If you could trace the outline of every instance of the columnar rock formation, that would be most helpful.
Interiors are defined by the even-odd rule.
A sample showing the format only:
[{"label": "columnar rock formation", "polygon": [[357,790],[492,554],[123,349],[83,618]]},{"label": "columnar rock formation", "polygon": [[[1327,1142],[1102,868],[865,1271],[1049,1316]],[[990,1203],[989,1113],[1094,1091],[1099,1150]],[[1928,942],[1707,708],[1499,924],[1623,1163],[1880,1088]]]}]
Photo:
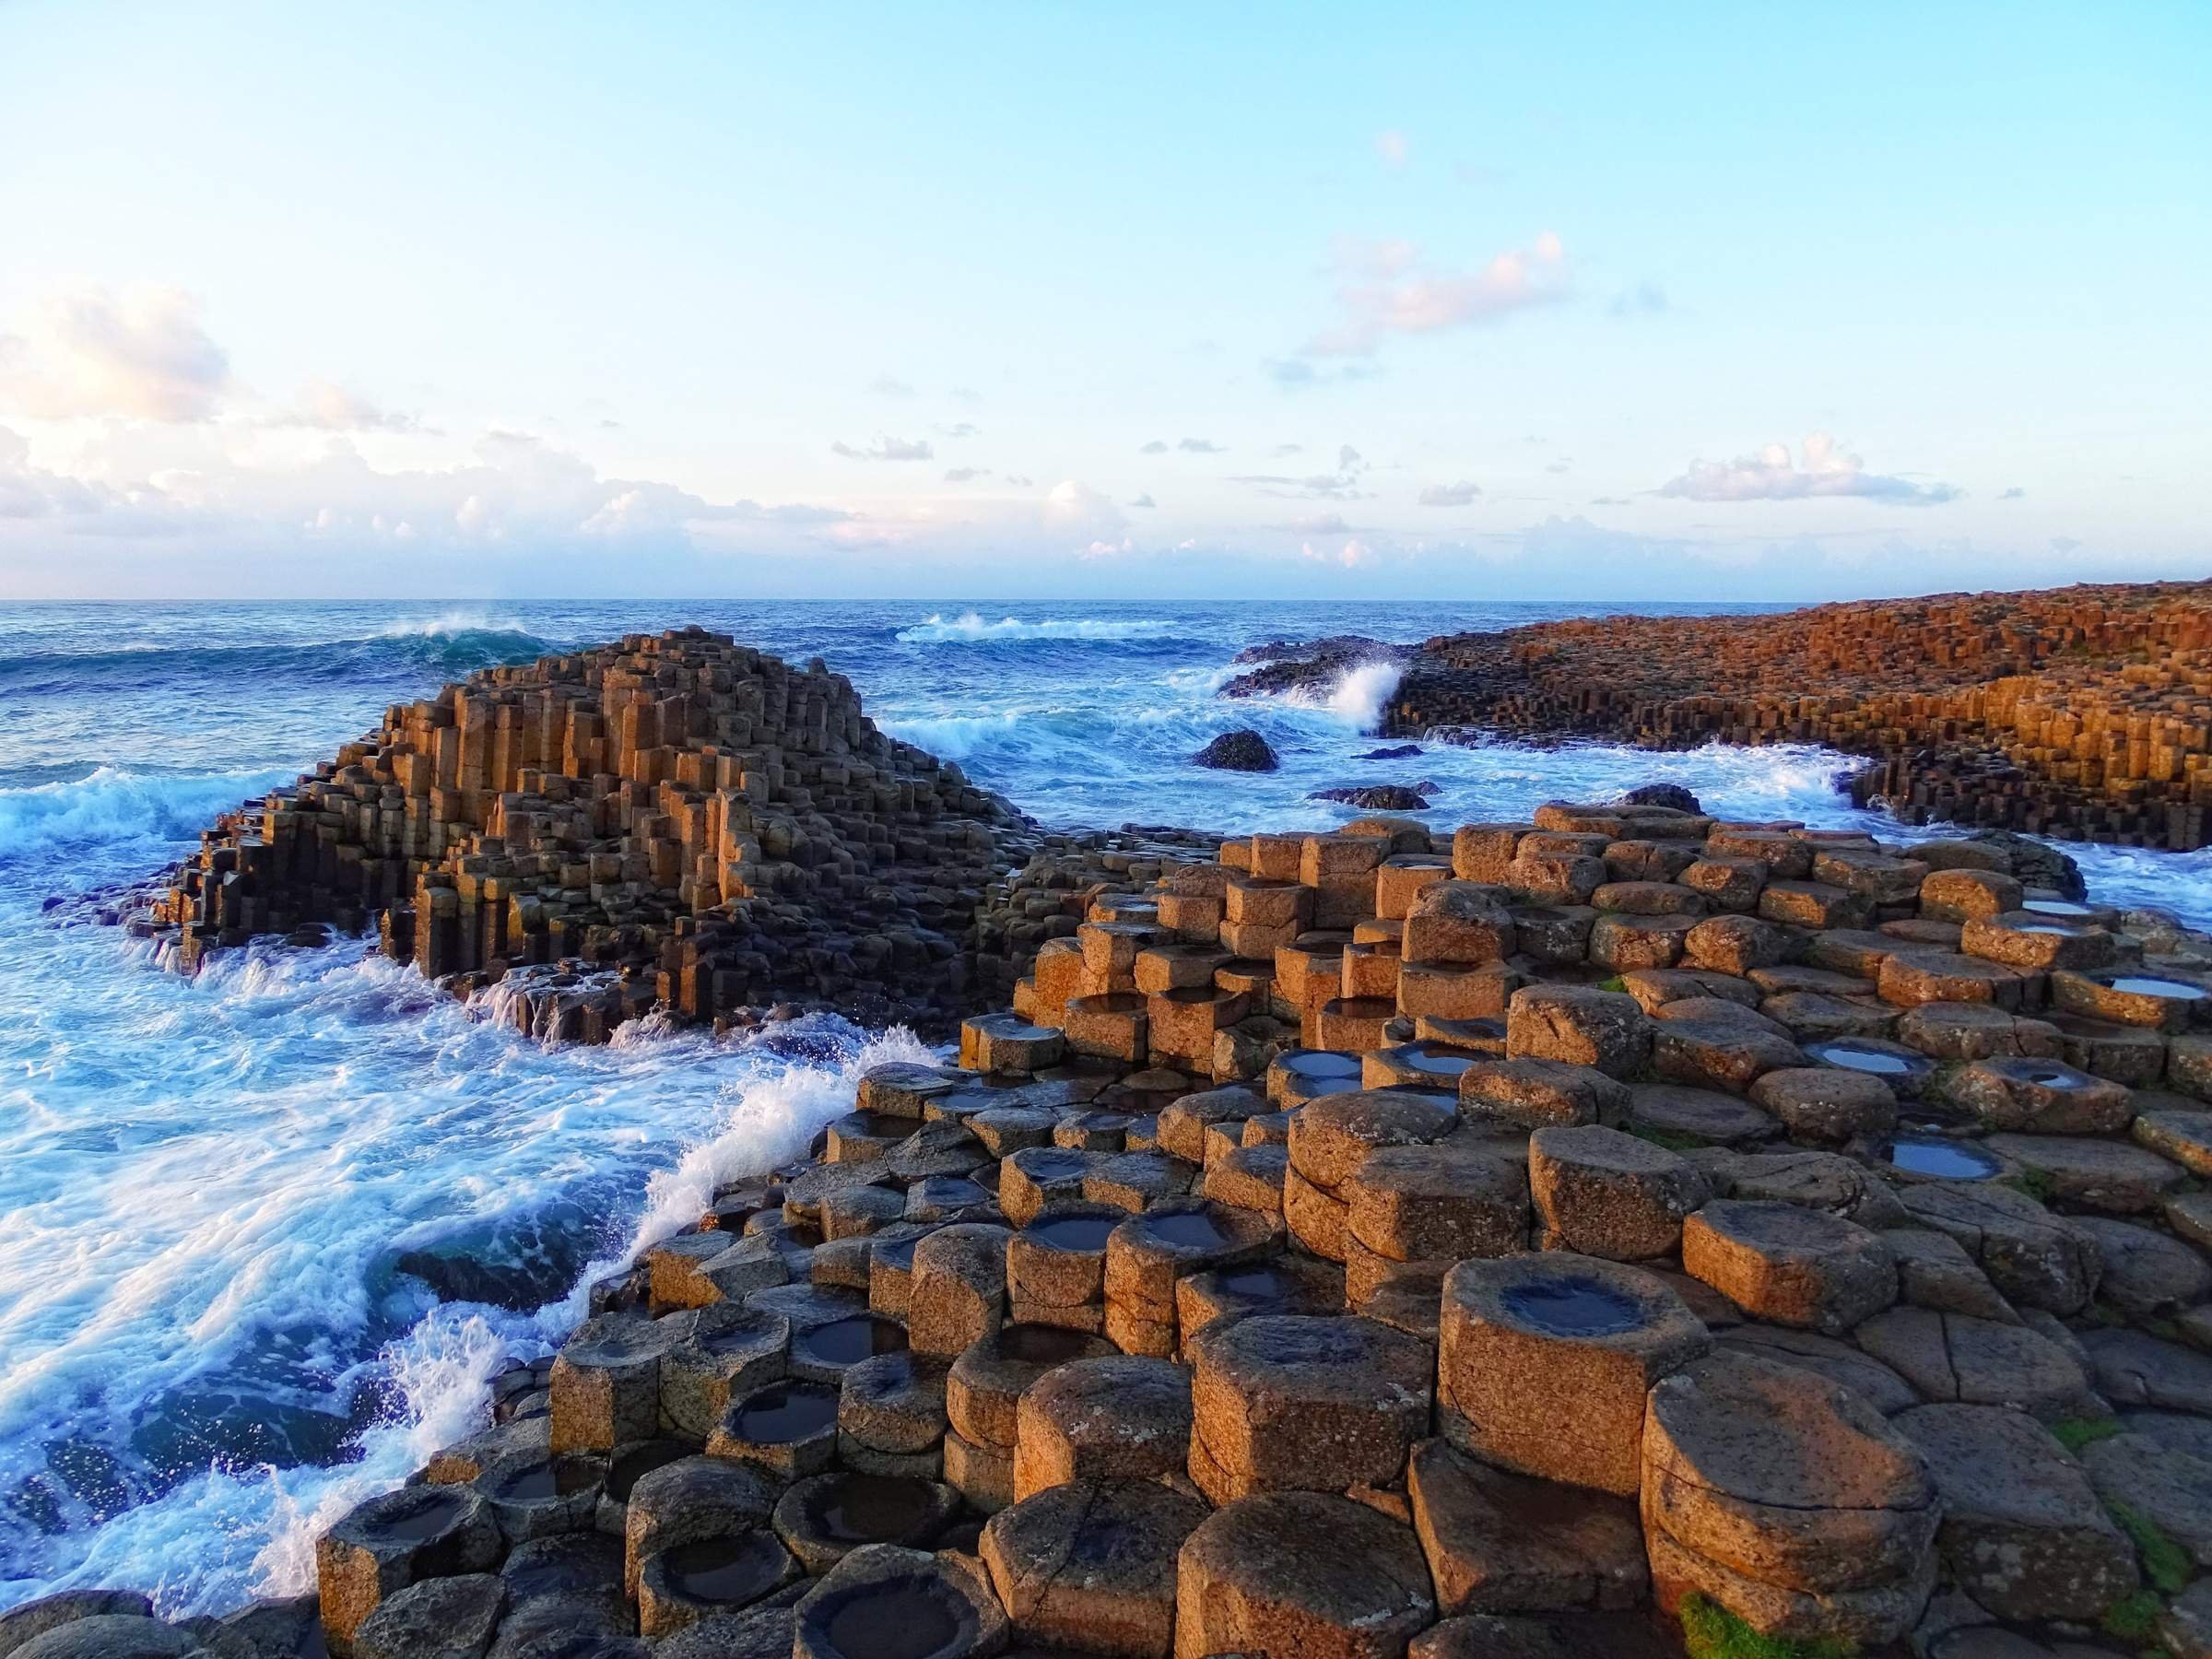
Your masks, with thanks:
[{"label": "columnar rock formation", "polygon": [[[1459,728],[1533,738],[1591,737],[1674,749],[1705,743],[1818,742],[1876,762],[1853,785],[1911,823],[1949,821],[2094,841],[2193,851],[2212,840],[2212,582],[2100,586],[1831,605],[1774,616],[1577,619],[1431,639],[1411,658],[1384,721],[1388,732],[1414,735]],[[1277,661],[1228,688],[1265,691],[1342,667],[1341,644],[1328,641],[1309,665]]]},{"label": "columnar rock formation", "polygon": [[149,1653],[234,1653],[236,1633],[317,1620],[333,1653],[371,1659],[435,1651],[618,1659],[1035,1653],[1320,1659],[1658,1658],[1676,1618],[1712,1653],[1761,1652],[1745,1635],[1952,1659],[2079,1654],[2084,1630],[2184,1659],[2211,1651],[2212,1295],[2212,939],[2040,889],[1999,844],[1939,839],[1905,846],[1660,806],[1551,804],[1528,823],[1467,824],[1447,839],[1392,818],[1324,833],[1123,848],[1123,891],[1086,879],[1099,848],[1062,849],[1064,884],[1020,889],[1073,925],[1048,934],[1006,1011],[965,1021],[959,1065],[879,1067],[804,1162],[724,1189],[699,1219],[590,1292],[590,1316],[555,1358],[500,1378],[490,1421],[322,1540],[319,1598],[152,1634],[136,1606],[73,1603],[18,1613]]},{"label": "columnar rock formation", "polygon": [[391,708],[381,728],[291,788],[224,818],[181,870],[149,922],[186,969],[255,935],[378,924],[387,954],[464,986],[514,974],[516,1017],[556,1035],[591,1039],[656,1003],[701,1021],[786,998],[828,1001],[848,1013],[940,1019],[962,1007],[972,965],[972,912],[982,888],[1032,842],[1018,815],[924,751],[884,736],[865,717],[852,685],[817,661],[802,669],[695,629],[483,672],[425,700]]}]

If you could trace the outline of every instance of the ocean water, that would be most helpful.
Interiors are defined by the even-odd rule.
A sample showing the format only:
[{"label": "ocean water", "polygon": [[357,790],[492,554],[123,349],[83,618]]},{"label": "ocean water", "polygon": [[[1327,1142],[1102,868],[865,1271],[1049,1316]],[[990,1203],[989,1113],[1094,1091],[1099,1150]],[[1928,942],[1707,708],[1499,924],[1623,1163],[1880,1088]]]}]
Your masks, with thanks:
[{"label": "ocean water", "polygon": [[[1580,607],[1530,606],[991,606],[959,601],[838,605],[48,606],[0,606],[0,1608],[67,1584],[147,1588],[174,1614],[309,1587],[315,1532],[468,1428],[500,1362],[546,1351],[577,1318],[580,1284],[692,1217],[717,1182],[797,1153],[877,1060],[924,1054],[913,1037],[815,1018],[745,1043],[641,1025],[607,1049],[547,1049],[346,941],[315,951],[258,946],[187,982],[157,969],[147,947],[93,919],[96,899],[180,857],[216,812],[288,779],[406,700],[475,667],[693,620],[850,675],[888,730],[949,758],[1048,824],[1324,828],[1349,814],[1307,795],[1337,783],[1433,782],[1435,823],[1520,817],[1539,801],[1676,780],[1726,814],[1883,826],[1832,791],[1841,758],[1806,747],[1653,756],[1606,747],[1452,748],[1390,761],[1359,759],[1392,672],[1360,668],[1316,698],[1230,702],[1217,697],[1236,650],[1257,640],[1351,631],[1403,640],[1575,614]],[[2212,921],[2212,857],[2080,849],[2094,896]],[[1282,771],[1253,776],[1196,771],[1186,759],[1215,734],[1249,724],[1279,750]]]}]

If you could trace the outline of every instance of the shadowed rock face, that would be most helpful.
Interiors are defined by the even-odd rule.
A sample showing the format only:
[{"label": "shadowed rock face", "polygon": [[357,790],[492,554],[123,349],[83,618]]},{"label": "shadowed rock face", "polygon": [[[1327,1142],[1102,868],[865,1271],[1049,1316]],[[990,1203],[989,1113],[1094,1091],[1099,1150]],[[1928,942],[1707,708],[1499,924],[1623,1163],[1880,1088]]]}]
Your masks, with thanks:
[{"label": "shadowed rock face", "polygon": [[923,751],[884,736],[865,716],[851,684],[816,661],[801,670],[721,636],[686,629],[479,674],[423,701],[392,708],[381,728],[286,791],[221,819],[141,926],[171,943],[178,965],[194,969],[210,949],[321,923],[378,927],[385,952],[465,989],[512,975],[512,1017],[547,1035],[591,1039],[657,1004],[703,1021],[783,1001],[831,1003],[851,1015],[939,1023],[962,1007],[972,973],[974,912],[982,889],[1030,844],[1026,820]]}]

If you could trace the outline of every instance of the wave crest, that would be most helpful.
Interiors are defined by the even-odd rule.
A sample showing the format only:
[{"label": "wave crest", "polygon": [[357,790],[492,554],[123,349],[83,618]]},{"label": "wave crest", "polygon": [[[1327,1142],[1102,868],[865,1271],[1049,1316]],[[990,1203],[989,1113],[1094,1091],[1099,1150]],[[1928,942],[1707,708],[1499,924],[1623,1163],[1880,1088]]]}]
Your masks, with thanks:
[{"label": "wave crest", "polygon": [[902,643],[992,643],[1037,641],[1106,642],[1158,639],[1173,636],[1174,624],[1162,619],[1046,618],[1032,622],[1008,616],[992,623],[972,609],[950,619],[938,613],[897,632],[895,638]]},{"label": "wave crest", "polygon": [[296,780],[295,768],[182,776],[144,775],[102,765],[80,780],[0,789],[0,862],[66,848],[187,840],[194,837],[219,813]]}]

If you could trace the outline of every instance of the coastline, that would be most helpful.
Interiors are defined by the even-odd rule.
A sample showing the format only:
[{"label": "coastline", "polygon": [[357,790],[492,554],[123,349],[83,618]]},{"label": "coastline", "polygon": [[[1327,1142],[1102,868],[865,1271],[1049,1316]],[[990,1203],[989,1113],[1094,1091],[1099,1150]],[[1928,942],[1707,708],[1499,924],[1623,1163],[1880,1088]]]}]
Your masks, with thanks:
[{"label": "coastline", "polygon": [[[1059,835],[1045,837],[1032,834],[1031,841],[1037,856],[1020,871],[1012,871],[979,884],[972,915],[975,919],[970,935],[963,940],[962,949],[968,959],[961,975],[961,985],[981,1000],[1011,998],[1019,1017],[1015,1025],[1030,1030],[1061,1031],[1065,1036],[1069,1028],[1065,1024],[1052,1024],[1041,1017],[1051,1011],[1049,1005],[1041,1009],[1036,1001],[1041,968],[1038,960],[1040,952],[1057,960],[1066,953],[1048,948],[1054,940],[1065,943],[1082,938],[1086,947],[1077,954],[1088,954],[1087,929],[1111,928],[1125,924],[1141,927],[1147,924],[1144,910],[1148,901],[1154,905],[1153,920],[1159,919],[1159,900],[1152,884],[1166,878],[1171,889],[1177,884],[1174,869],[1179,863],[1195,867],[1220,867],[1211,857],[1218,844],[1216,839],[1182,831],[1179,839],[1125,831],[1118,838],[1111,835],[1090,836]],[[1279,1045],[1275,1054],[1261,1056],[1258,1050],[1265,1044],[1253,1044],[1230,1062],[1224,1078],[1212,1053],[1202,1056],[1194,1051],[1158,1053],[1147,1050],[1144,1059],[1170,1058],[1182,1064],[1186,1080],[1194,1077],[1228,1088],[1236,1088],[1241,1078],[1247,1087],[1271,1076],[1274,1064],[1283,1052]],[[972,1074],[971,1084],[1003,1091],[1010,1088],[1017,1094],[1030,1085],[1024,1082],[1006,1082],[1006,1078],[1029,1078],[1054,1070],[1064,1064],[1083,1070],[1081,1060],[1055,1062],[1053,1065],[1032,1065],[1028,1069],[999,1070],[988,1061],[988,1033],[979,1037],[974,1020],[969,1023],[969,1046],[962,1057],[979,1068]],[[589,1016],[584,1016],[580,1025],[564,1030],[561,1019],[547,1020],[545,1017],[546,1000],[525,994],[512,998],[508,1005],[509,1017],[519,1026],[527,1018],[531,1028],[548,1040],[578,1036],[590,1030]],[[1375,1052],[1377,1043],[1385,1048],[1404,1044],[1380,1044],[1381,1033],[1346,1028],[1326,1034],[1317,1026],[1310,1036],[1316,1041],[1293,1043],[1293,1047],[1317,1048],[1324,1052],[1359,1053]],[[1371,822],[1381,827],[1381,840],[1400,851],[1391,853],[1386,862],[1399,858],[1419,859],[1435,856],[1427,851],[1427,830],[1420,825],[1380,819]],[[633,1280],[625,1293],[607,1288],[599,1292],[591,1312],[595,1318],[611,1317],[641,1305],[651,1307],[653,1299],[653,1269],[648,1265],[641,1287]],[[1846,866],[1852,862],[1841,856],[1848,852],[1874,853],[1877,857],[1888,857],[1893,850],[1873,849],[1863,838],[1806,836],[1803,839],[1808,846],[1832,845],[1840,850],[1832,853],[1812,853],[1809,858],[1840,858]],[[764,1018],[764,1023],[777,1024],[796,1008],[794,1004],[778,1009],[772,1006],[760,1011],[747,1007],[743,1014],[733,1008],[715,1011],[731,1017],[717,1021],[724,1030],[742,1030],[751,1020]],[[815,1278],[813,1282],[837,1288],[836,1267],[824,1267],[818,1261],[818,1251],[836,1241],[824,1236],[818,1245],[806,1245],[809,1272],[827,1272],[830,1277]],[[1264,856],[1259,850],[1261,841],[1297,841],[1301,860],[1305,855],[1308,844],[1313,841],[1333,842],[1339,836],[1318,837],[1274,838],[1262,837],[1251,841],[1247,858],[1258,859]],[[481,968],[453,969],[453,989],[480,989],[488,976]],[[1095,1109],[1087,1101],[1079,1101],[1070,1097],[1058,1104],[1034,1107],[1023,1104],[1006,1110],[1067,1112],[1079,1106],[1084,1109],[1072,1114],[1079,1117]],[[498,1396],[503,1409],[522,1395],[536,1393],[535,1387],[524,1388],[512,1382],[503,1385]],[[2136,929],[2149,924],[2145,919],[2132,916],[2124,920],[2115,913],[2105,916],[2102,925],[2124,925]],[[818,1151],[829,1154],[828,1161],[820,1168],[833,1171],[838,1164],[849,1160],[837,1155],[834,1139],[824,1142]],[[2185,956],[2198,945],[2178,930],[2165,938],[2166,945],[2181,947]],[[1348,827],[1354,840],[1373,839],[1378,830],[1356,822]],[[1176,1100],[1171,1086],[1157,1100],[1141,1103],[1171,1109]],[[1362,1308],[1348,1317],[1390,1324],[1388,1317],[1378,1318],[1373,1310]],[[915,1121],[919,1123],[929,1116],[926,1093],[916,1100]],[[1545,829],[1540,816],[1536,827],[1545,835],[1586,834],[1590,831]],[[1653,873],[1649,869],[1622,882],[1600,885],[1639,885]],[[993,1225],[990,1221],[972,1221],[960,1218],[958,1211],[951,1212],[953,1226]],[[1088,994],[1112,998],[1134,994],[1134,985],[1131,991],[1109,990]],[[1102,1090],[1128,1085],[1132,1075],[1126,1072],[1116,1081],[1103,1083]],[[551,1383],[551,1371],[543,1368],[530,1375],[532,1381]],[[1316,895],[1326,895],[1326,885],[1293,880],[1292,885],[1312,887]],[[207,874],[218,876],[230,873],[205,861],[199,867]],[[1606,843],[1607,849],[1639,838],[1614,834]],[[1521,896],[1513,903],[1525,907],[1531,888],[1516,888],[1512,889]],[[1090,1043],[1117,1041],[1112,1034],[1103,1039],[1094,1035],[1077,1040]],[[1094,1061],[1112,1059],[1117,1065],[1124,1063],[1111,1055],[1087,1054],[1081,1058]],[[968,1085],[955,1077],[946,1085],[954,1094]],[[615,979],[637,982],[637,973],[622,973],[618,968]],[[559,971],[558,959],[530,966]],[[1207,1168],[1204,1156],[1206,1147],[1202,1137],[1199,1147],[1201,1156],[1195,1161],[1200,1169]],[[2051,902],[2071,902],[2065,896],[2052,891],[2048,896]],[[1602,818],[1605,808],[1565,808],[1569,812],[1595,812]],[[1258,1071],[1239,1070],[1253,1064],[1256,1056],[1264,1061]],[[1125,1128],[1120,1151],[1126,1155],[1130,1150]],[[1801,918],[1776,924],[1789,926],[1807,925]],[[1653,885],[1662,886],[1677,885],[1662,875]],[[1126,1010],[1095,1010],[1101,1016],[1124,1014]],[[1138,1152],[1158,1152],[1158,1145],[1133,1148]],[[1971,862],[1952,868],[1982,868],[1982,865]],[[1057,1016],[1065,1023],[1068,1012],[1064,1004]],[[1820,920],[1846,920],[1840,912],[1831,919],[1824,912]],[[1093,1077],[1102,1077],[1109,1066],[1091,1072]],[[394,935],[388,926],[382,935],[387,945]],[[543,1405],[551,1411],[550,1387]],[[1042,1079],[1049,1084],[1065,1080],[1048,1076]],[[650,1005],[650,998],[637,1004],[638,1012]],[[1421,847],[1416,848],[1414,839],[1417,832],[1423,839]],[[1417,1088],[1430,1087],[1424,1082],[1403,1086]],[[787,1223],[791,1218],[787,1201],[782,1209]],[[570,990],[571,986],[547,986],[549,991]],[[231,826],[229,832],[236,834],[247,827]],[[1900,923],[1910,918],[1892,915],[1888,920]],[[656,995],[663,986],[657,977],[653,984]],[[1122,1029],[1108,1020],[1109,1033]],[[1415,1043],[1435,1041],[1415,1035]],[[1162,1115],[1139,1112],[1123,1116]],[[1916,893],[1916,902],[1924,903],[1924,893]],[[699,1237],[698,1233],[677,1233],[677,1237]],[[681,985],[681,969],[677,968],[676,984]],[[796,1179],[800,1173],[796,1169],[785,1172]],[[517,1421],[535,1420],[525,1413]],[[486,1472],[481,1468],[469,1479],[474,1480]],[[228,843],[234,849],[241,844],[235,838]],[[1811,885],[1823,885],[1816,873]],[[874,1110],[864,1101],[861,1109],[864,1112]],[[674,838],[678,846],[685,844],[680,835]],[[1122,1352],[1137,1351],[1123,1344]],[[708,1233],[721,1229],[712,1226],[704,1229]],[[1642,914],[1641,911],[1629,911],[1624,914]],[[1109,1150],[1104,1147],[1077,1149]],[[643,1253],[649,1258],[654,1253],[648,1248]],[[1594,965],[1610,967],[1618,965],[1607,962]],[[1128,966],[1132,974],[1135,970],[1134,959]],[[1006,1039],[1009,1034],[1002,1030],[997,1036]],[[1297,935],[1286,944],[1296,945]],[[831,1182],[831,1188],[839,1187],[841,1182]],[[1312,927],[1301,930],[1301,934],[1314,932]],[[961,787],[955,772],[955,788]],[[1190,1092],[1202,1094],[1207,1091],[1199,1088]],[[1250,1122],[1250,1118],[1235,1120],[1241,1124]],[[1871,922],[1877,919],[1871,912],[1866,919]],[[1299,1034],[1301,1040],[1309,1035],[1301,1030]],[[672,930],[672,938],[683,936]],[[1573,901],[1571,889],[1565,897]],[[1094,1202],[1086,1195],[1080,1202]],[[1662,835],[1655,838],[1664,841],[1671,838]],[[1668,861],[1663,859],[1653,871]],[[1437,1018],[1451,1018],[1445,1015],[1437,1015]],[[1477,885],[1499,885],[1477,881]],[[1826,931],[1852,931],[1832,928]],[[753,1213],[766,1215],[766,1209]],[[1121,845],[1112,844],[1119,838]],[[806,1206],[802,1199],[802,1213]],[[1538,982],[1553,982],[1547,979]]]}]

